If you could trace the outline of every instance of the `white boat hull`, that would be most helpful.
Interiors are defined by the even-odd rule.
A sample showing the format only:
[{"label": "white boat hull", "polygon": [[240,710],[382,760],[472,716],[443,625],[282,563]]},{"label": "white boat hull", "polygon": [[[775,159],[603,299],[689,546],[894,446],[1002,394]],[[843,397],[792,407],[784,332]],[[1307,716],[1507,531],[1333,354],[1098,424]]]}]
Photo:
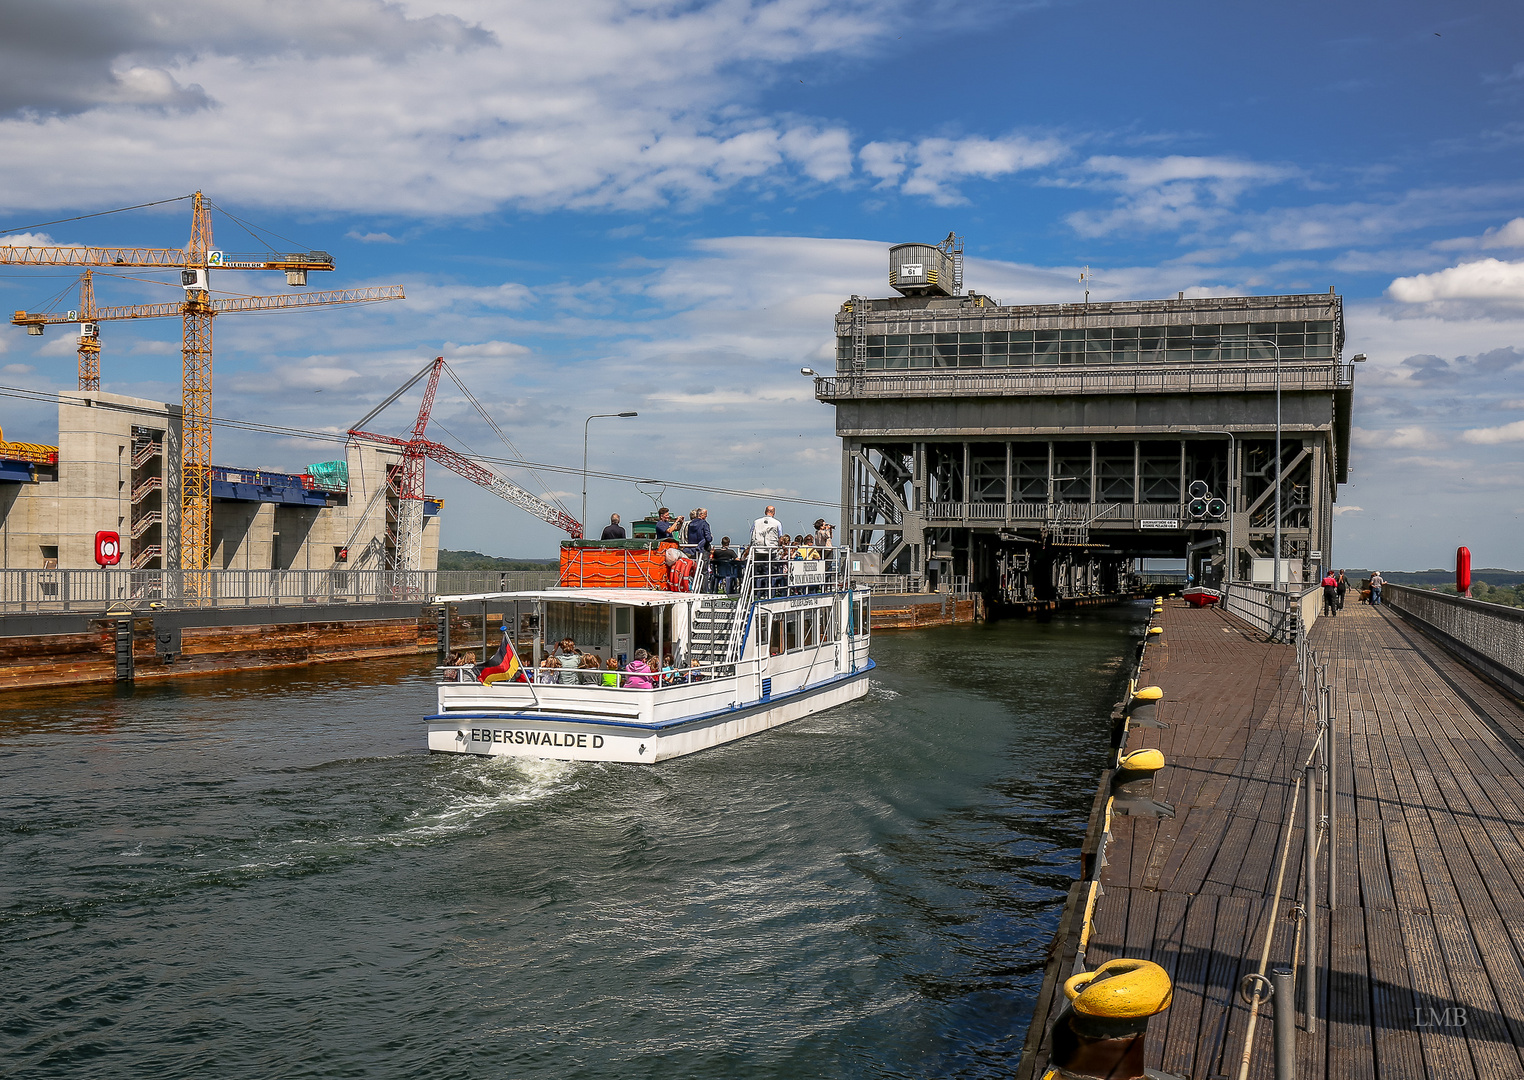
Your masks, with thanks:
[{"label": "white boat hull", "polygon": [[465,754],[488,757],[531,757],[570,760],[650,763],[679,757],[774,728],[864,696],[868,690],[872,661],[858,671],[762,701],[687,720],[651,724],[611,719],[581,719],[541,714],[488,711],[433,717],[428,719],[428,747],[431,752]]}]

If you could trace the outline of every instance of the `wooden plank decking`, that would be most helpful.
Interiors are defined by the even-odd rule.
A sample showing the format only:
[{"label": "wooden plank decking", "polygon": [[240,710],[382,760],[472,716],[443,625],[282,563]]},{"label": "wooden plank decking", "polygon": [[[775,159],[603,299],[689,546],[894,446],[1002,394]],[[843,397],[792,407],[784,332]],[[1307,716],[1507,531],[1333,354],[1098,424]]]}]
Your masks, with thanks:
[{"label": "wooden plank decking", "polygon": [[[1309,636],[1334,688],[1339,775],[1338,908],[1318,910],[1321,1017],[1315,1035],[1299,1032],[1299,1076],[1386,1079],[1524,1077],[1524,713],[1519,704],[1389,611],[1353,604],[1335,618],[1320,619]],[[1300,896],[1302,811],[1296,813],[1284,898],[1276,912],[1268,910],[1294,772],[1312,745],[1312,729],[1302,716],[1293,649],[1264,642],[1230,615],[1171,602],[1162,617],[1163,642],[1146,648],[1141,681],[1163,685],[1165,730],[1134,728],[1127,748],[1159,747],[1169,763],[1156,780],[1156,797],[1176,805],[1174,820],[1115,817],[1084,964],[1089,970],[1117,956],[1153,959],[1175,978],[1175,1004],[1151,1023],[1147,1064],[1195,1080],[1237,1076],[1249,1011],[1235,991],[1243,974],[1256,967],[1268,918],[1276,925],[1271,965],[1290,961],[1294,945],[1290,907]],[[1272,1077],[1268,1008],[1257,1028],[1251,1077]],[[1020,1075],[1043,1075],[1046,1033]],[[1040,1002],[1033,1023],[1045,1029],[1056,1012],[1050,992]],[[1320,893],[1328,864],[1320,855]]]}]

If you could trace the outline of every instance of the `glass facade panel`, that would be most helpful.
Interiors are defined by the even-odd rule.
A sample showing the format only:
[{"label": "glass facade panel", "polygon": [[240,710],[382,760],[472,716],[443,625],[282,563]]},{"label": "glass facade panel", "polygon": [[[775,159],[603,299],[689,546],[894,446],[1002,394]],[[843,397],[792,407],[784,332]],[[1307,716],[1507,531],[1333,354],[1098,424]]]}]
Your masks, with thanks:
[{"label": "glass facade panel", "polygon": [[[1254,343],[1252,339],[1267,338],[1279,346],[1282,360],[1332,359],[1335,354],[1335,325],[1330,319],[1271,323],[1199,323],[1188,326],[1135,326],[869,335],[865,351],[869,370],[996,368],[1086,364],[1092,365],[1165,363],[1274,362],[1275,347]],[[850,336],[837,336],[837,370],[851,371],[855,344]]]}]

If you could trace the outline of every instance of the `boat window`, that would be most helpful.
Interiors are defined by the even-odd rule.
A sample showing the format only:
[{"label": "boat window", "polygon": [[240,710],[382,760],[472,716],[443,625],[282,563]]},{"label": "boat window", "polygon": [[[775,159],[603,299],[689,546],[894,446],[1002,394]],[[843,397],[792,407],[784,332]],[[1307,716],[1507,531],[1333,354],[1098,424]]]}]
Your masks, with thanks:
[{"label": "boat window", "polygon": [[770,655],[777,655],[783,652],[783,618],[776,617],[771,620],[770,649]]},{"label": "boat window", "polygon": [[816,645],[816,612],[812,610],[802,611],[802,646],[807,648]]},{"label": "boat window", "polygon": [[786,651],[793,651],[799,648],[800,626],[800,612],[789,612],[785,618],[786,630]]},{"label": "boat window", "polygon": [[605,655],[610,644],[610,629],[607,605],[586,602],[570,602],[552,601],[545,604],[545,625],[547,640],[553,642],[569,636],[582,650],[601,649]]},{"label": "boat window", "polygon": [[833,608],[823,608],[818,613],[818,640],[821,645],[829,644],[834,640],[832,632]]},{"label": "boat window", "polygon": [[619,635],[630,635],[632,631],[633,611],[630,607],[617,607],[615,611],[615,633]]}]

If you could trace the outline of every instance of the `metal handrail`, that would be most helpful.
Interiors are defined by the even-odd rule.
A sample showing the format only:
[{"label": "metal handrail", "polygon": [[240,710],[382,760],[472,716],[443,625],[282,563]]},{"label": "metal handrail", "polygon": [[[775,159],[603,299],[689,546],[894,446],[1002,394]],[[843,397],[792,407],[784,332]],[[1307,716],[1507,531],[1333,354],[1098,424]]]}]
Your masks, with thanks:
[{"label": "metal handrail", "polygon": [[[1307,644],[1305,634],[1298,634],[1295,642],[1300,703],[1304,725],[1310,712],[1314,720],[1314,740],[1297,773],[1282,824],[1282,842],[1275,887],[1265,908],[1266,924],[1257,970],[1244,976],[1239,989],[1250,1010],[1238,1078],[1247,1080],[1252,1059],[1259,1007],[1278,993],[1294,994],[1296,958],[1301,954],[1304,989],[1304,1028],[1310,1033],[1316,1029],[1318,971],[1316,919],[1317,903],[1316,858],[1327,840],[1329,867],[1325,888],[1330,912],[1337,908],[1335,841],[1337,786],[1332,688],[1327,683],[1327,668]],[[1300,804],[1304,810],[1303,900],[1294,913],[1299,919],[1291,951],[1291,976],[1278,979],[1281,985],[1275,988],[1266,975],[1276,927],[1276,912],[1283,894],[1292,827]],[[1293,1002],[1276,1003],[1276,1080],[1293,1080],[1295,1053],[1285,1044],[1295,1039],[1289,1020]],[[1316,783],[1321,773],[1321,797]]]}]

